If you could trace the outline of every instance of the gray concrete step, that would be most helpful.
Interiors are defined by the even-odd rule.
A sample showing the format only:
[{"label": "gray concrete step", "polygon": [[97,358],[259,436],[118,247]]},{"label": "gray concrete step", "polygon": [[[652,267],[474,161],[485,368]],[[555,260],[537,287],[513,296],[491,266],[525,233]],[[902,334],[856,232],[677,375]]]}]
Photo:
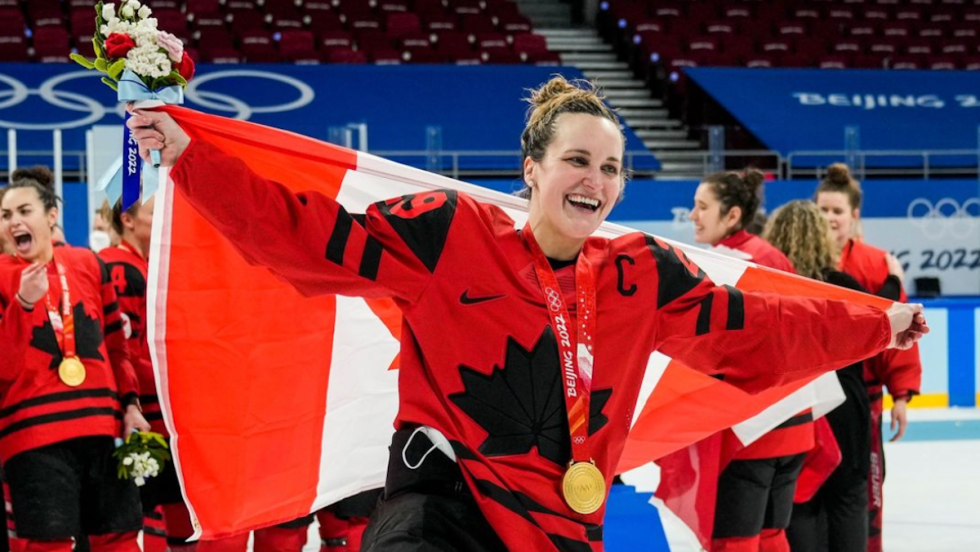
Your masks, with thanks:
[{"label": "gray concrete step", "polygon": [[[650,90],[640,86],[635,86],[628,88],[612,88],[605,82],[598,83],[603,87],[606,96],[612,100],[623,101],[630,101],[638,99],[644,99],[656,103],[658,108],[662,102],[651,98]],[[622,102],[616,105],[623,105]]]},{"label": "gray concrete step", "polygon": [[591,53],[589,52],[582,53],[578,52],[562,52],[561,55],[563,61],[567,63],[571,63],[575,64],[583,62],[597,62],[601,61],[614,62],[618,61],[617,57],[614,53],[608,52]]},{"label": "gray concrete step", "polygon": [[594,29],[563,28],[561,29],[543,29],[535,32],[544,36],[547,38],[558,37],[597,37],[598,35]]},{"label": "gray concrete step", "polygon": [[635,130],[650,129],[664,130],[669,129],[679,129],[683,128],[682,124],[677,120],[664,117],[644,117],[637,116],[630,117],[625,121],[629,126]]},{"label": "gray concrete step", "polygon": [[625,79],[600,77],[598,80],[599,84],[609,93],[613,91],[631,91],[638,88],[646,90],[646,89],[641,82],[631,78]]},{"label": "gray concrete step", "polygon": [[651,118],[657,118],[662,119],[666,118],[670,115],[666,109],[641,108],[631,107],[617,109],[620,116],[630,121],[633,116],[638,119]]},{"label": "gray concrete step", "polygon": [[[662,102],[651,98],[648,94],[644,96],[620,97],[622,96],[609,95],[610,102],[618,108],[623,109],[643,109],[641,108],[653,109],[662,108]],[[640,92],[644,92],[641,88]]]},{"label": "gray concrete step", "polygon": [[585,76],[591,79],[617,79],[622,80],[635,78],[631,70],[613,69],[584,69],[583,72]]},{"label": "gray concrete step", "polygon": [[700,143],[695,141],[687,140],[679,140],[671,138],[658,140],[654,139],[644,139],[643,142],[646,147],[651,150],[656,152],[662,150],[685,150],[689,151],[696,150],[700,147]]},{"label": "gray concrete step", "polygon": [[625,62],[617,61],[583,61],[574,63],[575,66],[581,70],[586,71],[594,70],[601,71],[626,71],[629,69],[629,65]]},{"label": "gray concrete step", "polygon": [[688,140],[688,131],[683,129],[677,130],[647,129],[635,129],[634,131],[639,138],[646,140],[665,140],[669,139],[678,140]]},{"label": "gray concrete step", "polygon": [[548,41],[547,45],[550,50],[560,52],[585,52],[606,53],[613,54],[613,46],[602,43],[597,44],[585,41]]}]

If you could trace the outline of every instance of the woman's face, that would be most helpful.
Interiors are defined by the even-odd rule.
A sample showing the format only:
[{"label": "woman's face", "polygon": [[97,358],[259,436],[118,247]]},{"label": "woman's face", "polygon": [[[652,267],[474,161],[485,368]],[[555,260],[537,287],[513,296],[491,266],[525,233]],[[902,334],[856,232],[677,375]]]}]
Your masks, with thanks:
[{"label": "woman's face", "polygon": [[530,218],[536,236],[540,238],[545,233],[564,240],[583,241],[592,234],[606,218],[621,194],[624,181],[622,164],[623,140],[620,130],[615,123],[605,118],[587,114],[568,113],[559,116],[555,123],[555,136],[539,163],[529,158],[525,161],[525,179],[533,189],[530,207]]},{"label": "woman's face", "polygon": [[695,242],[716,245],[724,239],[738,223],[742,210],[738,207],[729,208],[728,213],[722,214],[722,205],[711,185],[703,183],[698,186],[694,198],[694,205],[688,218],[694,223],[695,231]]},{"label": "woman's face", "polygon": [[126,230],[138,244],[144,253],[148,251],[151,235],[152,224],[154,205],[154,198],[150,196],[150,199],[142,203],[136,211],[135,216],[124,213],[121,218],[123,225]]},{"label": "woman's face", "polygon": [[848,196],[845,192],[828,191],[830,192],[821,192],[817,194],[816,202],[821,212],[828,221],[833,236],[839,247],[843,247],[854,234],[854,226],[859,217],[859,210],[852,207]]},{"label": "woman's face", "polygon": [[46,211],[36,190],[31,187],[8,189],[4,195],[0,207],[0,229],[11,243],[16,254],[29,262],[34,262],[40,259],[44,253],[50,251],[53,227],[57,220],[58,212],[57,208]]}]

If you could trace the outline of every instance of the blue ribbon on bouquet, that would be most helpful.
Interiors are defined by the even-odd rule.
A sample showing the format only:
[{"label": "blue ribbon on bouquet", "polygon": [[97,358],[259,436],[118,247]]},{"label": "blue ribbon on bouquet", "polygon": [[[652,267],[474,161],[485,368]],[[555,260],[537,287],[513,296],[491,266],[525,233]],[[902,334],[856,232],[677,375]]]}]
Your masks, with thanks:
[{"label": "blue ribbon on bouquet", "polygon": [[[154,149],[150,152],[153,167],[145,167],[142,159],[139,155],[139,147],[128,126],[124,124],[123,147],[123,155],[117,171],[108,178],[102,178],[103,189],[112,205],[122,197],[122,207],[124,211],[140,200],[141,195],[148,197],[154,194],[158,186],[158,175],[156,169],[160,164],[160,152]],[[183,87],[175,85],[152,90],[134,73],[127,69],[123,73],[118,84],[118,92],[117,97],[120,102],[157,101],[170,105],[183,104]],[[125,114],[125,123],[130,119],[131,115],[127,110]]]}]

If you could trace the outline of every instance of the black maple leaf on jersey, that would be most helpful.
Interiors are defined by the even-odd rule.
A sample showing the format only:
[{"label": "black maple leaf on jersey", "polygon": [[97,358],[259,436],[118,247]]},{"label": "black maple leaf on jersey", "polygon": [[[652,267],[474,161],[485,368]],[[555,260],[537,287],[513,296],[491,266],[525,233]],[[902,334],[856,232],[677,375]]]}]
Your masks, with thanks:
[{"label": "black maple leaf on jersey", "polygon": [[[103,340],[103,333],[98,319],[93,319],[87,315],[81,302],[78,302],[73,309],[75,328],[76,353],[81,358],[105,360],[99,352],[99,348]],[[31,346],[53,356],[48,368],[55,369],[61,364],[63,356],[58,344],[55,332],[49,320],[45,320],[42,326],[33,328]]]},{"label": "black maple leaf on jersey", "polygon": [[[496,367],[488,376],[464,365],[459,366],[465,392],[450,395],[450,399],[489,434],[480,446],[478,451],[489,457],[529,453],[535,446],[541,456],[559,465],[566,465],[571,456],[569,430],[565,404],[561,369],[558,359],[557,343],[549,325],[532,350],[527,351],[511,338],[508,341],[504,368]],[[611,388],[592,392],[590,406],[589,435],[594,434],[609,421],[601,412],[613,392]]]}]

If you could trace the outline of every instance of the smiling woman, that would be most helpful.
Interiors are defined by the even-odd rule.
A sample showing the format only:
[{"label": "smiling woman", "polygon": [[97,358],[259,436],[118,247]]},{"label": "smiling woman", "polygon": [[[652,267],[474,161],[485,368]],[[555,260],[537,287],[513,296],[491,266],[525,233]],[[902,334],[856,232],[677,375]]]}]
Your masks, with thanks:
[{"label": "smiling woman", "polygon": [[[651,236],[633,232],[613,240],[591,237],[621,197],[624,182],[622,134],[618,120],[591,85],[556,77],[532,93],[528,124],[522,136],[529,216],[522,230],[499,206],[483,204],[456,190],[435,190],[376,203],[362,216],[353,216],[333,198],[315,192],[293,193],[207,141],[187,134],[167,112],[137,111],[128,123],[144,154],[158,148],[180,194],[252,263],[267,266],[302,293],[392,298],[403,313],[399,375],[399,403],[384,495],[360,548],[367,552],[422,550],[541,551],[601,550],[605,500],[622,453],[649,355],[655,350],[754,391],[819,372],[886,347],[890,334],[901,347],[927,329],[915,307],[905,306],[892,323],[881,311],[833,301],[780,298],[718,286],[678,250]],[[804,349],[798,335],[826,335]],[[770,330],[784,319],[796,325],[776,333]],[[628,269],[629,292],[621,285]]]},{"label": "smiling woman", "polygon": [[[130,481],[118,479],[112,456],[115,438],[149,428],[138,406],[139,386],[127,353],[117,299],[106,270],[90,250],[52,244],[52,230],[57,219],[59,199],[51,189],[48,169],[15,170],[12,182],[0,199],[0,231],[13,246],[12,256],[0,256],[0,351],[0,409],[7,413],[0,422],[0,457],[8,480],[17,536],[35,546],[41,540],[48,551],[71,551],[73,535],[89,534],[93,551],[137,552],[136,531],[142,526],[138,493]],[[65,502],[64,496],[77,496],[80,500]],[[48,405],[39,413],[37,405]]]}]

